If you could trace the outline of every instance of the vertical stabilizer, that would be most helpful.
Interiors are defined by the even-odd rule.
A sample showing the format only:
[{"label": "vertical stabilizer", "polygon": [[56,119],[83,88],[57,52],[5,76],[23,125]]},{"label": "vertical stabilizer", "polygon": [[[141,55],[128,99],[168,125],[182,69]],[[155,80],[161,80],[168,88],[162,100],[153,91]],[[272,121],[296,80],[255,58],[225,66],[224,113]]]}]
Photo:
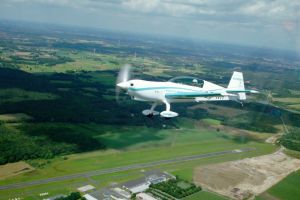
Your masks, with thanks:
[{"label": "vertical stabilizer", "polygon": [[[238,72],[234,71],[228,86],[227,89],[230,90],[234,90],[238,91],[241,90],[241,91],[245,90],[243,77],[243,73],[242,72]],[[244,100],[246,99],[246,95],[245,92],[242,92],[238,93],[238,99],[240,100]]]}]

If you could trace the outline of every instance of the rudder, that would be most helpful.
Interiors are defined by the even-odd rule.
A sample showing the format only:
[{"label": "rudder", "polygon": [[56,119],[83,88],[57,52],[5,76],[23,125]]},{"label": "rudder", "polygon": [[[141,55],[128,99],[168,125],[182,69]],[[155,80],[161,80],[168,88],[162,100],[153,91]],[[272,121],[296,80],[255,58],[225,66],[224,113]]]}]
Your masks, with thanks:
[{"label": "rudder", "polygon": [[[230,81],[227,88],[229,90],[245,90],[244,83],[243,74],[242,72],[238,72],[234,71]],[[244,92],[240,92],[242,93],[238,93],[238,99],[241,100],[245,100],[246,98],[246,93]]]}]

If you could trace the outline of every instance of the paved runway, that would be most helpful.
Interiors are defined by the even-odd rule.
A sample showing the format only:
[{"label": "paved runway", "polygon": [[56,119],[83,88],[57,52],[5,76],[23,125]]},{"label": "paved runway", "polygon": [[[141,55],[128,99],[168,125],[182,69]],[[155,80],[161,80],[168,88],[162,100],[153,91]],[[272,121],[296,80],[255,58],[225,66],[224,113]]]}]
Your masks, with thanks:
[{"label": "paved runway", "polygon": [[239,154],[245,152],[253,151],[256,149],[254,148],[244,148],[240,149],[230,150],[217,152],[188,156],[178,157],[173,159],[169,159],[157,161],[146,163],[136,164],[125,166],[118,167],[114,168],[104,169],[91,171],[79,173],[44,179],[17,183],[0,186],[0,190],[4,190],[11,189],[20,188],[28,186],[38,185],[43,184],[67,180],[84,177],[88,177],[93,176],[107,174],[111,173],[124,171],[128,170],[144,168],[156,166],[164,164],[168,164],[180,162],[191,161],[203,158],[205,158],[223,155],[232,154]]}]

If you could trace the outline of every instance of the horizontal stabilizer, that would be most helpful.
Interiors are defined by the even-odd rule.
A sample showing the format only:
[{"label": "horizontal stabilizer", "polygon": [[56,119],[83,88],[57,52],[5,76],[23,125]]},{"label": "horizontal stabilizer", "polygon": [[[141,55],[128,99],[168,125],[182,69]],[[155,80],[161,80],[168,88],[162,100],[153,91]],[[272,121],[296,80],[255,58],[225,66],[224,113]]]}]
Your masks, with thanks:
[{"label": "horizontal stabilizer", "polygon": [[250,93],[255,94],[259,93],[259,91],[253,90],[226,90],[227,93]]}]

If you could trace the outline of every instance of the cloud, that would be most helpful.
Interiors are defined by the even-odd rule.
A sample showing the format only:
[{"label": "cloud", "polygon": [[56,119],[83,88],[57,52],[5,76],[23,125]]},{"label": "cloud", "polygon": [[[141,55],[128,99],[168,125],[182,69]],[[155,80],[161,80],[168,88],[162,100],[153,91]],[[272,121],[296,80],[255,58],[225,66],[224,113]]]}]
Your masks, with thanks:
[{"label": "cloud", "polygon": [[122,0],[73,0],[1,0],[5,2],[4,3],[12,5],[10,6],[30,5],[38,5],[53,6],[69,8],[84,9],[92,9],[110,6],[114,6],[118,7],[118,5],[120,5]]},{"label": "cloud", "polygon": [[173,16],[184,17],[197,17],[200,19],[204,16],[209,16],[215,19],[219,19],[225,16],[226,20],[230,18],[230,21],[237,21],[241,18],[245,19],[247,17],[250,22],[254,18],[260,17],[270,21],[275,20],[285,20],[289,18],[294,18],[300,16],[300,2],[295,1],[291,3],[290,1],[286,0],[229,0],[227,1],[213,0],[147,0],[122,0],[122,7],[130,11],[136,12],[149,13]]},{"label": "cloud", "polygon": [[271,20],[278,19],[285,20],[283,19],[299,17],[300,15],[299,10],[298,10],[294,8],[300,8],[300,2],[295,1],[291,3],[286,0],[268,1],[264,0],[266,1],[254,1],[250,3],[244,4],[246,5],[241,6],[240,10],[240,14],[242,14],[250,16],[255,16],[264,17]]},{"label": "cloud", "polygon": [[224,17],[233,21],[248,18],[249,22],[254,17],[264,18],[264,20],[285,20],[300,17],[300,1],[280,0],[229,0],[225,1],[217,0],[3,0],[5,3],[16,6],[19,4],[35,4],[46,5],[84,9],[89,9],[93,10],[108,7],[112,9],[122,10],[124,12],[128,12],[133,15],[136,14],[152,14],[176,17],[197,18],[201,20],[201,17],[212,17],[212,19],[220,19]]},{"label": "cloud", "polygon": [[243,43],[259,43],[263,44],[265,40],[274,40],[266,45],[285,44],[288,37],[291,42],[287,45],[293,46],[295,42],[300,40],[300,1],[280,0],[228,0],[224,1],[220,0],[1,0],[0,17],[41,21],[98,27],[136,32],[140,32],[198,38],[210,38],[218,40],[227,41],[230,35],[232,42],[236,40]]},{"label": "cloud", "polygon": [[141,0],[125,0],[121,2],[124,9],[128,9],[132,11],[148,13],[153,13],[174,16],[181,16],[179,17],[186,16],[200,14],[214,14],[215,10],[204,8],[200,8],[205,5],[203,3],[206,1],[187,1],[181,1],[159,0],[147,0],[149,1]]}]

